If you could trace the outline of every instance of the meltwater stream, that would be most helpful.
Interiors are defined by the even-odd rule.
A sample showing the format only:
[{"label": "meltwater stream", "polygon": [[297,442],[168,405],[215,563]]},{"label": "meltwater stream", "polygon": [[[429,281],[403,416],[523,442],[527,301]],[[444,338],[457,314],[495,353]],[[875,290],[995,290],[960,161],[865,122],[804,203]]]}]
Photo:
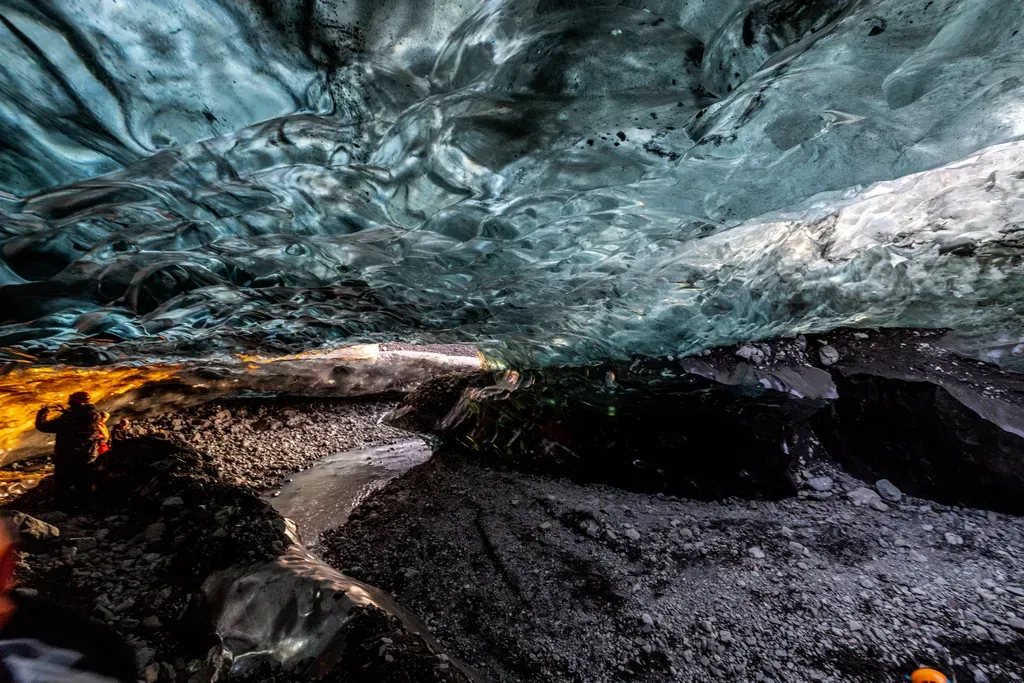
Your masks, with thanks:
[{"label": "meltwater stream", "polygon": [[398,443],[342,452],[322,459],[308,469],[293,475],[277,494],[268,493],[265,497],[281,515],[295,522],[298,531],[306,547],[315,551],[322,531],[344,524],[352,510],[367,496],[407,470],[426,461],[431,455],[430,448],[420,439],[412,439]]}]

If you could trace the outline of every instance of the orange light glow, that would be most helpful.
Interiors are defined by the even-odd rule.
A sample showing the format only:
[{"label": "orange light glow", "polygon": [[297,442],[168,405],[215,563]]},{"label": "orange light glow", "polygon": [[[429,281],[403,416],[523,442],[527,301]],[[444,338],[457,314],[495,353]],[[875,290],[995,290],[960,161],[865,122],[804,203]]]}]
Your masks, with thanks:
[{"label": "orange light glow", "polygon": [[26,436],[34,433],[35,414],[41,406],[55,404],[66,405],[69,394],[75,391],[89,391],[95,404],[102,404],[148,384],[175,377],[182,367],[174,365],[154,365],[142,367],[116,366],[81,368],[63,366],[32,366],[20,367],[0,376],[0,463],[16,448],[22,446]]}]

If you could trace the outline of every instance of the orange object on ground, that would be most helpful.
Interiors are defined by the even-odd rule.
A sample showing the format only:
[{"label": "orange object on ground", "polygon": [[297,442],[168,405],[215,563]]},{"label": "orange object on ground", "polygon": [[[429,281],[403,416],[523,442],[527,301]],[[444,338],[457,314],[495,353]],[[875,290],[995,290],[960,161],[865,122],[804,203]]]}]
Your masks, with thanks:
[{"label": "orange object on ground", "polygon": [[928,668],[920,668],[913,672],[910,677],[911,683],[949,683],[948,677],[936,670]]}]

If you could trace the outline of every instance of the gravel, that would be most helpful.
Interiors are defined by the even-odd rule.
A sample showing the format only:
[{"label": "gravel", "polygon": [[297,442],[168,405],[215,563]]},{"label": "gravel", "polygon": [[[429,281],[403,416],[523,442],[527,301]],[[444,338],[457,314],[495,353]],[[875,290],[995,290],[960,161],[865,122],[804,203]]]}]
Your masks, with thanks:
[{"label": "gravel", "polygon": [[[38,598],[61,610],[86,615],[109,626],[131,646],[138,680],[154,683],[206,683],[217,680],[289,683],[311,680],[306,671],[287,675],[264,664],[240,677],[227,677],[230,664],[219,645],[212,646],[211,628],[193,598],[205,578],[222,569],[251,566],[279,556],[286,547],[285,523],[272,508],[246,488],[221,481],[210,456],[183,447],[171,439],[149,437],[120,442],[101,460],[96,495],[69,513],[53,507],[51,482],[45,482],[17,501],[39,517],[22,517],[27,526],[41,525],[40,516],[61,525],[19,556],[15,594],[20,599]],[[469,677],[457,662],[439,653],[395,618],[371,607],[351,613],[339,635],[346,643],[337,666],[322,679],[325,683],[378,683],[382,681],[428,683],[469,683]]]},{"label": "gravel", "polygon": [[333,566],[394,593],[400,602],[424,618],[443,646],[498,683],[517,681],[770,681],[841,680],[852,683],[900,680],[919,664],[933,665],[960,680],[974,680],[977,671],[995,682],[1020,681],[1024,667],[1024,526],[1015,518],[906,498],[881,512],[857,500],[882,500],[874,490],[842,473],[834,474],[834,498],[797,497],[752,505],[747,501],[698,502],[636,493],[495,468],[451,454],[442,454],[399,478],[363,502],[345,527],[325,533],[321,541]]},{"label": "gravel", "polygon": [[397,399],[327,399],[276,398],[224,401],[216,401],[133,424],[135,434],[161,433],[210,456],[225,481],[260,491],[277,486],[290,474],[302,470],[324,456],[342,451],[395,443],[409,438],[409,432],[378,424],[379,419],[397,405]]}]

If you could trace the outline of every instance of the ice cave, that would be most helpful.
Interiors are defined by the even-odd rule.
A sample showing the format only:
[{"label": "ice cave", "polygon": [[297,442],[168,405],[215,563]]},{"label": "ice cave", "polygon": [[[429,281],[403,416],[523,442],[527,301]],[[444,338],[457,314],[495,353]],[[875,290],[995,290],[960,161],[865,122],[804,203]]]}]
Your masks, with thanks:
[{"label": "ice cave", "polygon": [[9,529],[0,535],[0,671],[15,681],[588,683],[678,681],[1024,682],[1024,67],[1023,0],[0,0],[0,502]]}]

